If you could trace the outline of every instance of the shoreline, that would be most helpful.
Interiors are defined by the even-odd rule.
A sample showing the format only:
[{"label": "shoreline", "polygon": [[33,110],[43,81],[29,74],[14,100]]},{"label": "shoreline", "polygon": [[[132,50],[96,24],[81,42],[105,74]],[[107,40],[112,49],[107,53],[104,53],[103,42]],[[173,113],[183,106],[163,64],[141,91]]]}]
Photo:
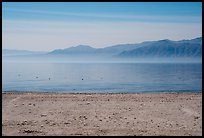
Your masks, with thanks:
[{"label": "shoreline", "polygon": [[202,92],[148,92],[126,93],[73,93],[65,92],[67,93],[55,92],[2,92],[2,135],[19,135],[23,136],[32,135],[60,136],[73,135],[95,135],[93,136],[102,135],[137,135],[156,135],[154,136],[163,135],[185,136],[190,135],[202,135]]},{"label": "shoreline", "polygon": [[65,94],[133,94],[148,93],[157,93],[155,94],[160,93],[202,93],[202,89],[201,91],[152,91],[142,92],[144,91],[138,92],[140,91],[136,92],[55,92],[57,91],[50,92],[46,91],[48,92],[44,91],[2,91],[2,95],[4,93],[51,93],[49,94],[53,93],[58,94],[56,93]]}]

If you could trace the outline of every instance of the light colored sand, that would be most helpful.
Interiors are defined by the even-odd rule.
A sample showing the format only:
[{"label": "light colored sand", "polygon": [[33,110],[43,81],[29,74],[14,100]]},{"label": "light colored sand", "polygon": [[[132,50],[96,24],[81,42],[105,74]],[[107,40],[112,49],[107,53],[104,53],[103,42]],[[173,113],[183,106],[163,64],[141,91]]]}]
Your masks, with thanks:
[{"label": "light colored sand", "polygon": [[147,93],[125,94],[86,94],[52,93],[2,93],[2,135],[202,135],[202,93]]}]

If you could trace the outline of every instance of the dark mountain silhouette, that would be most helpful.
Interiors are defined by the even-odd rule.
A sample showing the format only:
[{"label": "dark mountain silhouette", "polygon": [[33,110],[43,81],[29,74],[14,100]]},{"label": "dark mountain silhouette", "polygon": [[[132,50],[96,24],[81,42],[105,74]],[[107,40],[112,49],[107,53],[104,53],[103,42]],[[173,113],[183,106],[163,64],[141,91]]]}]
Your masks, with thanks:
[{"label": "dark mountain silhouette", "polygon": [[136,44],[121,44],[103,48],[94,48],[90,46],[84,45],[80,45],[73,47],[62,49],[57,49],[50,52],[38,52],[22,50],[13,50],[3,49],[3,57],[7,56],[11,57],[14,56],[18,56],[24,58],[29,57],[29,56],[33,58],[47,57],[58,58],[60,61],[60,57],[74,57],[78,59],[84,59],[85,57],[89,57],[89,59],[106,58],[104,59],[113,58],[123,58],[121,59],[130,58],[150,58],[154,57],[161,58],[187,58],[201,58],[202,56],[202,37],[198,37],[198,38],[187,40],[174,41],[166,39],[162,40],[154,41],[148,41]]},{"label": "dark mountain silhouette", "polygon": [[202,55],[202,37],[198,38],[190,40],[172,41],[167,39],[163,40],[161,40],[149,43],[147,45],[136,48],[134,50],[124,51],[122,52],[117,56],[122,57],[201,57]]}]

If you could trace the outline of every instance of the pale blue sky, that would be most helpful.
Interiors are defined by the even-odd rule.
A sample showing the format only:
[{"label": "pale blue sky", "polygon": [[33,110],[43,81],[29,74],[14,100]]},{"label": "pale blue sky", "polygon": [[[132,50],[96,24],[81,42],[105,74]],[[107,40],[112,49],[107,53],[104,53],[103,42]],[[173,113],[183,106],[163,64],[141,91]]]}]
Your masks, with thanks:
[{"label": "pale blue sky", "polygon": [[181,39],[189,39],[202,36],[202,3],[200,2],[153,2],[106,2],[68,2],[64,3],[62,2],[36,3],[30,2],[26,3],[18,2],[19,3],[11,2],[3,2],[2,14],[3,20],[3,48],[14,49],[36,50],[49,51],[54,49],[65,48],[81,44],[89,45],[93,47],[105,47],[117,44],[128,43],[138,43],[144,41],[164,39],[180,40]]}]

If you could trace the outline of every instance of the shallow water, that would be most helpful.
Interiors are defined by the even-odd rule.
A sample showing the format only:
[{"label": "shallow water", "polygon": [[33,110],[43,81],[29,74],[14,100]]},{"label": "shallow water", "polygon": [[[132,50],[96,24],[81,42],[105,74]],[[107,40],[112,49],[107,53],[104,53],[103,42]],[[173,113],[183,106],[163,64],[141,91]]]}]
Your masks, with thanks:
[{"label": "shallow water", "polygon": [[202,63],[161,63],[163,64],[157,63],[3,63],[2,82],[3,80],[3,91],[25,91],[48,92],[172,92],[183,92],[202,91]]}]

